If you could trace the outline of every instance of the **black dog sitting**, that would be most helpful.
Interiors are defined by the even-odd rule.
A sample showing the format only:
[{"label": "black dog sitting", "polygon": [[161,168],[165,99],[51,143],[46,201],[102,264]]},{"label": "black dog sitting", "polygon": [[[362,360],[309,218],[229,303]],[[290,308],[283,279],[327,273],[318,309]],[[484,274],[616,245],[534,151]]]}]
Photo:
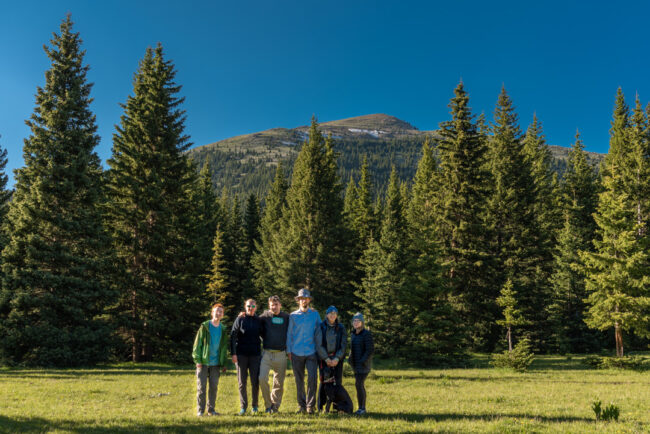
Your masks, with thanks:
[{"label": "black dog sitting", "polygon": [[321,386],[326,394],[326,410],[328,413],[332,404],[335,411],[347,413],[352,413],[353,407],[352,401],[347,391],[341,384],[337,384],[335,376],[335,370],[327,366],[325,366],[322,371]]}]

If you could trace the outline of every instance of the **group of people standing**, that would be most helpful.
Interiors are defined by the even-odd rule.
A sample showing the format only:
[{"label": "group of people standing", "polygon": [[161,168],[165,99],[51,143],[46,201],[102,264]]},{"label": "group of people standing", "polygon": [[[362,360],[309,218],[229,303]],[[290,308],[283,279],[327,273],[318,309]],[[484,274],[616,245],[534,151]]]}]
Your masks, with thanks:
[{"label": "group of people standing", "polygon": [[[230,335],[230,353],[237,370],[240,400],[240,415],[245,415],[248,408],[247,384],[250,376],[251,394],[251,414],[259,413],[258,396],[261,388],[266,414],[278,413],[281,404],[288,358],[291,362],[297,390],[298,413],[312,414],[316,411],[328,411],[326,404],[327,398],[323,385],[325,373],[332,377],[328,379],[329,384],[342,385],[343,368],[347,350],[347,336],[345,328],[338,318],[338,310],[333,306],[328,307],[325,319],[321,320],[317,311],[310,307],[312,299],[309,289],[301,289],[295,298],[299,308],[290,314],[284,312],[278,296],[271,296],[268,300],[269,309],[260,315],[256,315],[257,305],[254,299],[245,300],[245,310],[234,321]],[[221,321],[224,314],[224,307],[218,303],[212,307],[211,319],[201,324],[195,338],[192,355],[196,367],[198,416],[203,416],[206,406],[206,388],[208,392],[207,406],[208,415],[217,415],[215,404],[220,373],[226,370],[228,347],[226,330]],[[370,371],[372,355],[374,350],[371,332],[364,327],[364,316],[357,312],[352,321],[349,362],[354,372],[358,403],[357,415],[366,414],[366,398],[365,381]],[[320,372],[321,384],[317,404],[316,394]],[[273,371],[273,388],[269,384],[269,373]],[[305,391],[305,369],[307,373],[307,386]]]}]

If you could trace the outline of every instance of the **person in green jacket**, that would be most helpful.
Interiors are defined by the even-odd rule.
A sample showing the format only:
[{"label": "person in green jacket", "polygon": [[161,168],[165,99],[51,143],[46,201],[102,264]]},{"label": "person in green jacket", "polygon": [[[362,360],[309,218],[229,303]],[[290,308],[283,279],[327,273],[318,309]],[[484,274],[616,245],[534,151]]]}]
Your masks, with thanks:
[{"label": "person in green jacket", "polygon": [[215,410],[215,404],[220,373],[226,371],[227,351],[227,332],[221,321],[224,314],[224,308],[219,302],[212,306],[211,319],[202,323],[196,335],[193,347],[192,356],[196,365],[197,387],[197,416],[203,416],[206,402],[205,398],[207,381],[209,377],[208,405],[208,415],[214,416],[218,414]]}]

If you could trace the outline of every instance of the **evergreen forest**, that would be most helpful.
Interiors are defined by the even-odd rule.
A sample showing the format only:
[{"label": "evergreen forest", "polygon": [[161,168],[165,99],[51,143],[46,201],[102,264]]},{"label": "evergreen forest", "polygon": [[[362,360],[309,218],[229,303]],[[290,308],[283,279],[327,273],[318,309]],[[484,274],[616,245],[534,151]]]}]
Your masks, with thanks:
[{"label": "evergreen forest", "polygon": [[104,168],[95,150],[99,140],[81,38],[68,15],[44,50],[51,64],[37,90],[34,111],[26,122],[30,130],[23,147],[24,166],[15,171],[15,188],[8,190],[7,151],[0,147],[0,364],[34,366],[88,366],[113,360],[189,362],[194,334],[216,301],[226,306],[226,324],[231,324],[250,296],[263,306],[270,295],[280,295],[285,312],[295,310],[294,296],[300,288],[309,288],[319,313],[334,304],[347,327],[354,312],[363,312],[374,335],[377,355],[414,361],[431,366],[456,363],[472,352],[497,352],[525,339],[537,353],[587,353],[611,351],[621,358],[631,350],[647,349],[650,339],[650,106],[615,92],[608,153],[600,162],[586,151],[578,132],[565,160],[555,159],[545,138],[542,118],[522,126],[516,106],[503,87],[490,117],[474,113],[463,81],[450,93],[449,116],[435,133],[410,138],[342,140],[324,132],[315,116],[295,152],[270,161],[241,158],[247,151],[234,152],[190,150],[181,84],[176,81],[176,68],[160,44],[145,49],[112,136],[112,153]]}]

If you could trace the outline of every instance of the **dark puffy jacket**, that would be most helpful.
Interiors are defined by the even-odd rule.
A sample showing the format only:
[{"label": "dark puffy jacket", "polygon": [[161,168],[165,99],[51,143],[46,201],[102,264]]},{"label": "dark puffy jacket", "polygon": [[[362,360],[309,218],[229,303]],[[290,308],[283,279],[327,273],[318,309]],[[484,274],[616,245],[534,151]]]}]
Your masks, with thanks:
[{"label": "dark puffy jacket", "polygon": [[344,360],[347,344],[347,339],[345,329],[341,323],[337,321],[331,326],[326,318],[317,328],[315,332],[315,339],[317,354],[321,360],[325,360],[332,354],[340,361]]},{"label": "dark puffy jacket", "polygon": [[356,374],[365,374],[370,372],[371,366],[372,355],[374,351],[374,346],[371,332],[364,328],[358,335],[353,328],[351,335],[351,349],[349,358],[349,362]]}]

